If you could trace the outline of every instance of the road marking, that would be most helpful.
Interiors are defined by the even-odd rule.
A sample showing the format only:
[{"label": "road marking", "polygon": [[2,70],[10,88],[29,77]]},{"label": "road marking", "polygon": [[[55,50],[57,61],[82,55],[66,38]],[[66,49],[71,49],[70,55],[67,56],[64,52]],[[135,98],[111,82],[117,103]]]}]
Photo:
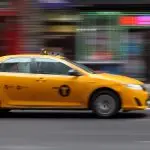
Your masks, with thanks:
[{"label": "road marking", "polygon": [[147,143],[150,144],[150,141],[138,141],[136,142],[145,144]]},{"label": "road marking", "polygon": [[45,149],[49,149],[49,150],[54,148],[58,148],[59,147],[45,146],[25,146],[11,145],[3,145],[5,146],[0,146],[0,149],[27,149],[25,150],[34,149],[41,149],[39,150]]},{"label": "road marking", "polygon": [[138,141],[136,142],[143,143],[150,143],[150,141]]}]

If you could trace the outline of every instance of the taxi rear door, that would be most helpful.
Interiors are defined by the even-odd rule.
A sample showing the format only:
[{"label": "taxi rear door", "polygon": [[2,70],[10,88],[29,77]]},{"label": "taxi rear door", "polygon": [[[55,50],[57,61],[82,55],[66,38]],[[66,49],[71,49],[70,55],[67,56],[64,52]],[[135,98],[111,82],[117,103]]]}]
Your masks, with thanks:
[{"label": "taxi rear door", "polygon": [[31,106],[33,105],[35,90],[34,92],[35,80],[34,74],[31,73],[31,62],[32,58],[22,57],[24,58],[20,58],[16,57],[18,58],[11,58],[5,61],[2,65],[2,71],[0,74],[0,81],[2,85],[4,105],[13,107],[20,107]]}]

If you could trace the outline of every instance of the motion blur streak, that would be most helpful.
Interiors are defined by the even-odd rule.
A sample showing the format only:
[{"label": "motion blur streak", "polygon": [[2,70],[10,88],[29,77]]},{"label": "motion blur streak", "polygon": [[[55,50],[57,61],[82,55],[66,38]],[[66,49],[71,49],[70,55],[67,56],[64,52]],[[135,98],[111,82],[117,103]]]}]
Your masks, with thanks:
[{"label": "motion blur streak", "polygon": [[[0,56],[12,54],[40,53],[41,48],[51,49],[51,52],[58,53],[70,59],[86,65],[98,72],[109,72],[115,74],[121,74],[137,78],[150,84],[150,12],[148,11],[150,7],[150,0],[112,0],[26,0],[0,0]],[[69,114],[59,113],[25,113],[2,115],[0,117],[0,150],[12,149],[10,150],[25,149],[27,150],[36,149],[78,150],[77,149],[95,150],[99,149],[102,150],[150,150],[150,145],[149,141],[150,137],[149,131],[150,125],[150,114],[148,109],[145,116],[142,112],[121,114],[116,118],[108,120],[97,119],[83,113],[75,115],[74,113]]]},{"label": "motion blur streak", "polygon": [[150,15],[147,9],[149,5],[149,1],[146,0],[141,2],[138,0],[135,2],[134,0],[122,2],[121,3],[115,0],[113,2],[109,0],[103,1],[99,0],[88,0],[84,1],[80,0],[0,0],[0,31],[1,35],[0,46],[0,55],[24,53],[39,53],[42,47],[49,49],[55,53],[59,53],[70,59],[77,61],[86,65],[98,72],[103,71],[118,74],[123,74],[137,78],[143,81],[149,82],[150,75],[149,74],[150,67],[149,62],[150,58],[149,49],[149,45]]}]

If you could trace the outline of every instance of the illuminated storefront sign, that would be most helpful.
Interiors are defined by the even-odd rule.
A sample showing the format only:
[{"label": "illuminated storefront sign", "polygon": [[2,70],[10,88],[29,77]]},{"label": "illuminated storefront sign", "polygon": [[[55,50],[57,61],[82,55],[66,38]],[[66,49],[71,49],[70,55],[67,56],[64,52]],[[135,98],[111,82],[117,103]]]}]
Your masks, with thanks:
[{"label": "illuminated storefront sign", "polygon": [[150,15],[144,15],[146,16],[142,15],[144,16],[141,15],[139,16],[121,16],[119,19],[119,24],[125,26],[150,26]]},{"label": "illuminated storefront sign", "polygon": [[70,7],[71,2],[70,4],[69,0],[39,0],[40,4],[40,7],[43,8],[48,8],[46,9],[50,8],[53,9],[57,8],[61,8]]},{"label": "illuminated storefront sign", "polygon": [[91,4],[122,4],[120,5],[127,4],[150,4],[150,1],[148,0],[73,0],[78,4],[86,5]]},{"label": "illuminated storefront sign", "polygon": [[70,26],[66,25],[53,25],[55,26],[50,26],[49,28],[49,32],[64,32],[62,33],[69,32],[69,33],[72,32],[76,32],[76,26],[74,26],[68,25]]}]

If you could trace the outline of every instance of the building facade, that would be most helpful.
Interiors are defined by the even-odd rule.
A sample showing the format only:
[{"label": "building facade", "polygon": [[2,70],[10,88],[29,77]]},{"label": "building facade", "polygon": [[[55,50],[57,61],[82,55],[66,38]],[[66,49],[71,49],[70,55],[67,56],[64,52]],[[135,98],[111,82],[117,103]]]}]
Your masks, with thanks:
[{"label": "building facade", "polygon": [[0,3],[0,55],[14,54],[21,53],[35,52],[39,49],[40,45],[40,27],[39,29],[40,23],[40,12],[37,0],[1,0]]},{"label": "building facade", "polygon": [[67,57],[74,60],[89,66],[94,69],[97,70],[107,71],[113,73],[125,73],[134,77],[143,78],[145,73],[145,66],[142,58],[144,49],[146,44],[145,39],[146,34],[150,29],[150,15],[149,11],[150,1],[146,0],[141,1],[139,0],[128,0],[124,1],[112,0],[114,1],[108,0],[103,1],[101,0],[54,0],[56,1],[48,0],[38,0],[42,16],[42,24],[43,28],[41,38],[42,46],[50,49],[55,52],[58,52]]},{"label": "building facade", "polygon": [[0,3],[0,54],[1,56],[6,54],[15,53],[17,52],[17,49],[19,49],[20,42],[18,37],[19,37],[21,33],[21,29],[19,25],[19,2],[17,0],[11,1],[13,0],[1,0]]}]

